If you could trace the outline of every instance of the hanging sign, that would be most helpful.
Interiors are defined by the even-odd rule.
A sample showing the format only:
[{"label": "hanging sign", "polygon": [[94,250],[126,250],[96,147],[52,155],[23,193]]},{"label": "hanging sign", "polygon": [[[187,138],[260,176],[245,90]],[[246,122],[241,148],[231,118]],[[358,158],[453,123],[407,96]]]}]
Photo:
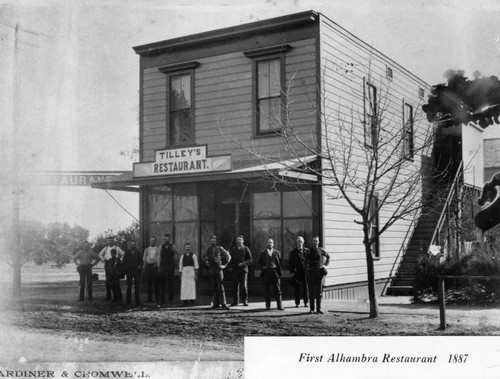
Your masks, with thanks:
[{"label": "hanging sign", "polygon": [[231,170],[231,155],[213,156],[207,156],[207,145],[195,146],[179,148],[159,150],[155,152],[155,162],[134,163],[134,177],[166,176],[222,171],[227,171]]}]

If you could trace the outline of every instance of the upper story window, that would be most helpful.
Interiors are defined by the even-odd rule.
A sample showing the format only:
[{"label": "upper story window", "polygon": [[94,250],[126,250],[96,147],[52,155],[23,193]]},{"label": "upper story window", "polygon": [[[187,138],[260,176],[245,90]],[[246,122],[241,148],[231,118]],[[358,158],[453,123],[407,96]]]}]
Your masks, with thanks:
[{"label": "upper story window", "polygon": [[413,159],[414,153],[414,130],[413,125],[414,121],[413,116],[413,107],[404,101],[403,106],[403,153],[404,157],[409,159]]},{"label": "upper story window", "polygon": [[273,134],[281,129],[285,110],[284,105],[286,100],[284,95],[285,81],[285,53],[291,48],[290,45],[279,45],[250,50],[243,52],[246,56],[253,59],[253,73],[254,113],[254,130],[256,135],[260,135]]},{"label": "upper story window", "polygon": [[386,74],[387,78],[392,80],[393,78],[393,69],[391,67],[387,66],[386,69]]},{"label": "upper story window", "polygon": [[170,145],[194,143],[194,129],[192,121],[192,113],[191,106],[192,102],[191,95],[191,75],[189,74],[170,76],[170,111],[169,117]]},{"label": "upper story window", "polygon": [[280,128],[281,124],[282,112],[281,60],[279,59],[266,60],[257,62],[257,123],[257,133],[262,134],[275,131]]},{"label": "upper story window", "polygon": [[424,99],[425,94],[425,90],[421,87],[419,87],[418,92],[419,94],[419,98]]},{"label": "upper story window", "polygon": [[167,75],[167,93],[168,97],[167,104],[167,113],[168,117],[167,124],[167,145],[195,144],[194,107],[193,95],[194,91],[194,68],[199,64],[196,62],[186,62],[184,63],[176,64],[160,67],[159,70]]},{"label": "upper story window", "polygon": [[377,88],[371,83],[367,82],[365,86],[365,118],[364,129],[365,145],[369,147],[373,147],[377,146],[378,136],[378,117]]}]

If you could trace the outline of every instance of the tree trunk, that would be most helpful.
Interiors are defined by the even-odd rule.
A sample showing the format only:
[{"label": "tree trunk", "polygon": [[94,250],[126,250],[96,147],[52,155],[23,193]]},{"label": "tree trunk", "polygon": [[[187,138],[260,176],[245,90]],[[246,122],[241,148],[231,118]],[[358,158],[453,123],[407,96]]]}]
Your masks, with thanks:
[{"label": "tree trunk", "polygon": [[370,306],[370,318],[376,318],[379,316],[379,312],[377,299],[375,286],[374,263],[370,245],[365,244],[365,248],[367,268],[368,286],[368,290]]}]

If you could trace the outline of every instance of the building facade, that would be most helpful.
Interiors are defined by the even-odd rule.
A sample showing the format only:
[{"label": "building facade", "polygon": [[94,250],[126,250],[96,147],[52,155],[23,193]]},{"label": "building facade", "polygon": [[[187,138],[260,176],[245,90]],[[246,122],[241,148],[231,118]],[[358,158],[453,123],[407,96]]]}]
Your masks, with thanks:
[{"label": "building facade", "polygon": [[[429,126],[416,116],[430,86],[369,45],[360,40],[322,14],[310,11],[291,15],[134,47],[140,58],[140,97],[139,160],[128,174],[100,182],[93,187],[139,192],[142,242],[169,232],[179,249],[188,241],[199,255],[208,247],[210,235],[216,234],[222,247],[230,247],[237,235],[243,235],[255,258],[265,247],[267,238],[272,237],[287,267],[288,254],[299,234],[309,243],[316,234],[331,257],[326,285],[331,297],[357,297],[366,282],[366,262],[362,230],[351,207],[342,199],[332,195],[331,186],[317,173],[329,166],[322,157],[328,149],[327,134],[348,118],[362,118],[351,131],[369,146],[372,138],[371,120],[376,118],[382,97],[386,113],[390,117],[389,128],[404,129],[405,137],[403,147],[412,168],[419,171],[426,157],[413,155],[414,147],[420,143]],[[374,251],[376,281],[383,285],[393,276],[406,247],[414,223],[402,220],[381,236]],[[284,130],[293,130],[293,143]],[[353,159],[362,152],[352,150]],[[253,267],[253,274],[258,274],[258,267]]]}]

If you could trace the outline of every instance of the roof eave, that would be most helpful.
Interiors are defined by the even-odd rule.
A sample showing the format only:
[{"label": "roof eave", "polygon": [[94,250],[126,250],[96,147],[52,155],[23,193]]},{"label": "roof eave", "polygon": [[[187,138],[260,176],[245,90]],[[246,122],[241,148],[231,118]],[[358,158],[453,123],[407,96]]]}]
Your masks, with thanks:
[{"label": "roof eave", "polygon": [[241,37],[241,35],[259,33],[267,31],[271,29],[274,30],[312,23],[318,20],[319,13],[312,11],[307,11],[299,13],[255,22],[191,35],[176,38],[133,47],[134,51],[139,55],[143,56],[147,56],[159,54],[166,50],[170,49],[186,47],[191,45],[204,44],[211,42],[237,37]]}]

